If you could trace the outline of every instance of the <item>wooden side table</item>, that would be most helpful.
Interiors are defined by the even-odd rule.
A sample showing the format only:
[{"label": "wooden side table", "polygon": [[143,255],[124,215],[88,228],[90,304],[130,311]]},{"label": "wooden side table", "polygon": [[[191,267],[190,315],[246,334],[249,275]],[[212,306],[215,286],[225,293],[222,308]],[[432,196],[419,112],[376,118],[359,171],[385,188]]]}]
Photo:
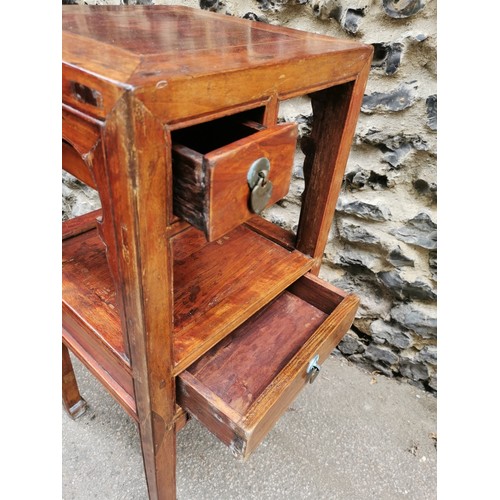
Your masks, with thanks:
[{"label": "wooden side table", "polygon": [[[63,168],[99,191],[102,209],[63,223],[63,401],[68,412],[75,417],[85,409],[72,369],[68,349],[89,369],[138,424],[150,499],[175,499],[176,434],[190,414],[199,420],[238,456],[248,457],[303,387],[317,376],[320,366],[351,325],[359,300],[317,278],[370,67],[371,46],[176,6],[97,7],[63,6]],[[314,121],[304,166],[305,187],[297,235],[275,226],[260,217],[261,210],[287,195],[297,134],[295,124],[277,124],[279,102],[306,94],[312,98]]]}]

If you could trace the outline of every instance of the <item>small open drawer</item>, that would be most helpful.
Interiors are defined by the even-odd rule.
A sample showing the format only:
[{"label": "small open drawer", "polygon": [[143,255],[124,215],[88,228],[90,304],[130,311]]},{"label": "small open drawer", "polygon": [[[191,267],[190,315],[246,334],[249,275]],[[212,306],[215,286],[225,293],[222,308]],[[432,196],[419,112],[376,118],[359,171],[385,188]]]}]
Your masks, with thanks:
[{"label": "small open drawer", "polygon": [[[288,194],[297,135],[296,123],[278,125],[268,128],[248,117],[248,113],[240,113],[172,132],[172,146],[174,213],[205,233],[209,242],[215,240]],[[270,168],[257,193],[252,194],[252,186],[262,170],[262,165]],[[253,181],[249,181],[250,169],[253,173]]]},{"label": "small open drawer", "polygon": [[281,295],[248,320],[180,375],[177,380],[177,403],[198,419],[223,442],[228,445],[235,456],[247,458],[261,441],[305,385],[315,379],[321,365],[351,326],[359,301],[355,295],[349,295],[308,273],[292,285]]}]

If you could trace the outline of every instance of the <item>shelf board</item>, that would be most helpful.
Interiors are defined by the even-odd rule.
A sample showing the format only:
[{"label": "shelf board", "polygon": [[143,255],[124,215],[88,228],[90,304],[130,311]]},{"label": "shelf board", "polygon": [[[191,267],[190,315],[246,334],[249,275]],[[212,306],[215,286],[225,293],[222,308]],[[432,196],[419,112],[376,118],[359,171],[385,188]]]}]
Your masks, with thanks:
[{"label": "shelf board", "polygon": [[[246,226],[240,226],[218,240],[208,243],[200,237],[200,232],[191,227],[173,239],[174,259],[174,371],[177,375],[280,293],[312,267],[312,259],[295,250],[286,249]],[[63,318],[74,334],[75,329],[90,337],[93,344],[99,343],[110,354],[106,360],[114,370],[125,371],[121,378],[126,378],[126,371],[130,372],[130,364],[125,352],[119,312],[116,305],[114,285],[108,269],[104,246],[95,229],[69,238],[63,242]]]},{"label": "shelf board", "polygon": [[125,353],[124,339],[122,333],[119,311],[117,309],[115,287],[108,268],[104,244],[98,235],[96,229],[92,229],[67,239],[63,241],[62,252],[62,284],[63,318],[72,323],[73,328],[85,329],[120,360],[121,365],[129,365],[129,360]]},{"label": "shelf board", "polygon": [[174,343],[175,372],[177,375],[214,345],[270,301],[311,268],[312,260],[296,250],[290,251],[264,237],[246,226],[239,226],[228,234],[181,259],[174,259]]}]

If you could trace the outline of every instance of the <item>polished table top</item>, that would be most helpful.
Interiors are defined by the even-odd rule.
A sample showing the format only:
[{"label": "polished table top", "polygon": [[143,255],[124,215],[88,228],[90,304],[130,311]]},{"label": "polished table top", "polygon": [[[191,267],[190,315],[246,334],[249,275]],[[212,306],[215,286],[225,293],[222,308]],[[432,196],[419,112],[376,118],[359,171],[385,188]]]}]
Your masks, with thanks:
[{"label": "polished table top", "polygon": [[[185,118],[213,112],[217,108],[235,106],[241,103],[261,100],[263,96],[277,96],[280,100],[355,79],[371,54],[372,47],[358,43],[180,6],[63,6],[63,98],[69,105],[103,119],[125,89],[132,90],[162,122],[175,122]],[[95,107],[73,98],[74,89],[69,82],[80,82],[96,91]]]},{"label": "polished table top", "polygon": [[[359,49],[359,43],[266,24],[179,6],[63,6],[63,35],[67,61],[76,58],[75,64],[84,62],[78,60],[79,51],[76,45],[85,37],[85,43],[95,49],[95,60],[110,69],[115,68],[125,60],[138,66],[147,66],[153,62],[162,67],[162,73],[171,75],[177,73],[187,74],[202,71],[221,72],[251,65],[259,65],[315,55],[327,52]],[[145,70],[136,71],[134,81],[151,77]],[[118,60],[114,59],[115,54],[121,54]]]}]

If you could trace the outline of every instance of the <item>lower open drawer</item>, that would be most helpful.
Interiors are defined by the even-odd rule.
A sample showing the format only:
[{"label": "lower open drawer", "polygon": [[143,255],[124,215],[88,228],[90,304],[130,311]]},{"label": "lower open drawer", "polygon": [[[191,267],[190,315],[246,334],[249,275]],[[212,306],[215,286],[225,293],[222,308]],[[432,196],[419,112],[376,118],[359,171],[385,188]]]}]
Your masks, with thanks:
[{"label": "lower open drawer", "polygon": [[177,400],[180,405],[199,420],[222,441],[227,444],[236,456],[245,458],[250,455],[305,385],[314,379],[321,364],[341,339],[351,325],[359,302],[358,298],[328,284],[313,275],[307,274],[292,285],[282,294],[257,313],[177,377]]}]

